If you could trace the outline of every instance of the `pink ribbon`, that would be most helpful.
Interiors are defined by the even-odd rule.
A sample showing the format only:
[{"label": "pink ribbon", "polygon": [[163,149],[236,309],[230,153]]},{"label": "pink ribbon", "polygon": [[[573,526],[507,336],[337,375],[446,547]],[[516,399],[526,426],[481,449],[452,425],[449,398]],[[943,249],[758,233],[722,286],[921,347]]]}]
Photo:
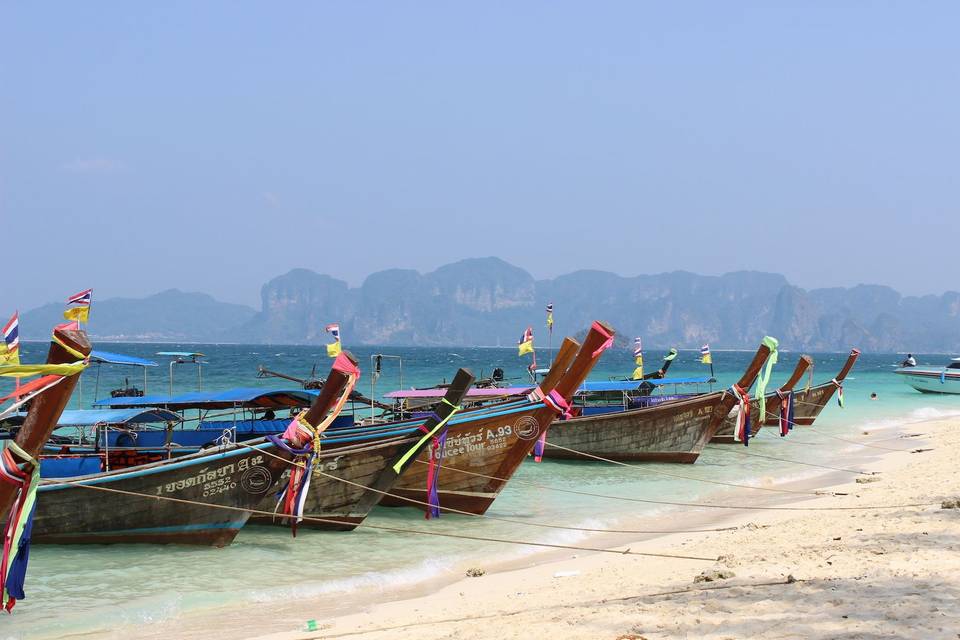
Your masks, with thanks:
[{"label": "pink ribbon", "polygon": [[596,331],[606,338],[605,342],[602,344],[593,352],[592,357],[595,358],[601,354],[604,351],[612,346],[614,342],[614,338],[613,334],[605,330],[601,324],[595,321],[590,328]]}]

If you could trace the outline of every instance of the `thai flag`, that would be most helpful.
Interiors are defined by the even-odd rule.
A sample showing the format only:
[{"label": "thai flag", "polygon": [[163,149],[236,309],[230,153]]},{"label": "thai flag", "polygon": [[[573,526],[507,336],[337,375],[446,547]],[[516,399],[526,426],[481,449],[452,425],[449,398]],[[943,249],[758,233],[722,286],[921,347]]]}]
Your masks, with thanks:
[{"label": "thai flag", "polygon": [[533,334],[532,327],[528,327],[524,332],[521,339],[518,342],[518,344],[522,344],[533,340]]},{"label": "thai flag", "polygon": [[329,333],[331,333],[335,340],[338,341],[340,340],[340,329],[338,323],[333,323],[326,325],[325,330]]},{"label": "thai flag", "polygon": [[634,357],[642,357],[642,342],[641,337],[636,337],[634,343]]},{"label": "thai flag", "polygon": [[701,349],[701,356],[704,357],[710,355],[710,349],[709,345],[703,345]]},{"label": "thai flag", "polygon": [[3,328],[3,338],[7,348],[7,352],[11,354],[17,351],[19,347],[19,321],[18,312],[15,312],[8,322]]},{"label": "thai flag", "polygon": [[91,303],[92,295],[92,289],[88,289],[75,294],[67,299],[67,304],[89,305]]}]

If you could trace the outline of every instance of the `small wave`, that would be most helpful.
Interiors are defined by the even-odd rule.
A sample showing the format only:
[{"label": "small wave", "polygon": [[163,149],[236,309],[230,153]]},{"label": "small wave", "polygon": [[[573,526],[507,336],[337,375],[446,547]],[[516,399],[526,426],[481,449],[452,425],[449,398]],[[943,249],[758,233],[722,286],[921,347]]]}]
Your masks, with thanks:
[{"label": "small wave", "polygon": [[858,424],[857,428],[865,430],[879,430],[895,428],[907,424],[912,424],[935,420],[945,419],[960,416],[960,408],[956,409],[946,409],[927,406],[913,409],[906,413],[898,416],[880,419],[871,420]]},{"label": "small wave", "polygon": [[947,418],[960,416],[960,408],[956,409],[944,409],[932,407],[921,407],[910,412],[909,417],[914,421],[922,421]]},{"label": "small wave", "polygon": [[388,571],[374,571],[347,578],[336,579],[313,584],[302,584],[286,587],[252,592],[250,599],[254,602],[263,603],[294,598],[309,598],[332,594],[347,594],[366,589],[374,589],[378,591],[387,591],[398,587],[411,586],[429,580],[454,569],[458,562],[457,556],[446,556],[426,559],[412,566]]}]

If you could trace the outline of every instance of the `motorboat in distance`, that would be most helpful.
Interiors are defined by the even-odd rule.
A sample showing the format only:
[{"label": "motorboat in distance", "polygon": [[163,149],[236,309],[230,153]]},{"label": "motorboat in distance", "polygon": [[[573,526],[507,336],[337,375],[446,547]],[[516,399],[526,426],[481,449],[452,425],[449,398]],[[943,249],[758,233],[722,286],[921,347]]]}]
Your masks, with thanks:
[{"label": "motorboat in distance", "polygon": [[896,374],[904,376],[904,381],[917,390],[925,393],[960,394],[960,358],[953,358],[949,364],[943,367],[901,367],[895,370]]}]

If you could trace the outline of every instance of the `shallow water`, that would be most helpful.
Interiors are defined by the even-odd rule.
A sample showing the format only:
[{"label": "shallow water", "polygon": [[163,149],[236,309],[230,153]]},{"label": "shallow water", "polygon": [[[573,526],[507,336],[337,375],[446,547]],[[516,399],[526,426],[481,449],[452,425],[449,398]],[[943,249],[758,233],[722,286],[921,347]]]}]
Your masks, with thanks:
[{"label": "shallow water", "polygon": [[[345,533],[304,531],[294,540],[286,530],[250,526],[226,549],[133,545],[74,547],[37,545],[32,551],[26,600],[0,622],[0,633],[13,638],[58,637],[68,633],[102,632],[170,621],[188,612],[224,605],[265,605],[275,601],[329,594],[333,599],[362,589],[383,589],[412,584],[493,558],[501,560],[538,553],[538,548],[363,529]],[[428,522],[415,510],[378,508],[368,520],[368,524],[515,540],[575,544],[589,536],[587,532],[543,528],[524,523],[548,523],[591,528],[635,526],[638,516],[651,515],[668,507],[550,491],[533,484],[592,493],[657,500],[692,501],[718,488],[705,482],[657,475],[657,470],[696,478],[754,484],[770,478],[800,478],[822,471],[813,465],[843,466],[843,452],[852,446],[835,438],[904,422],[960,413],[960,397],[922,395],[909,388],[890,372],[902,357],[894,354],[864,354],[845,385],[846,407],[841,410],[834,399],[812,430],[781,441],[770,428],[749,447],[708,447],[696,465],[645,465],[638,469],[588,462],[525,463],[489,513],[518,523],[450,515]],[[205,390],[235,386],[290,387],[282,381],[256,379],[256,365],[306,376],[315,362],[321,375],[330,364],[321,347],[234,345],[184,345],[207,354],[202,376]],[[404,387],[429,385],[452,377],[457,367],[467,366],[480,376],[501,365],[520,384],[527,361],[518,359],[515,349],[361,348],[353,350],[365,372],[360,389],[369,394],[370,355],[375,352],[402,356]],[[96,367],[84,374],[82,394],[74,398],[75,406],[120,385],[125,377],[142,382],[141,371],[103,365],[98,385]],[[164,393],[168,390],[168,368],[156,351],[178,349],[177,345],[117,344],[103,346],[109,350],[157,359],[163,365],[148,372],[148,392]],[[717,390],[734,382],[753,354],[746,352],[714,352]],[[627,375],[634,369],[630,353],[620,351],[606,354],[591,379]],[[846,358],[844,354],[815,354],[815,384],[832,379]],[[693,352],[681,352],[670,375],[703,375],[707,369]],[[387,359],[374,394],[379,396],[400,385],[397,361]],[[188,365],[175,367],[175,392],[196,389],[196,369]],[[769,389],[789,376],[799,354],[781,353]],[[24,351],[39,360],[44,345],[26,344]],[[920,362],[945,363],[947,355],[925,355]],[[653,351],[647,353],[648,371],[658,359]],[[775,456],[781,460],[760,459],[752,454]]]}]

